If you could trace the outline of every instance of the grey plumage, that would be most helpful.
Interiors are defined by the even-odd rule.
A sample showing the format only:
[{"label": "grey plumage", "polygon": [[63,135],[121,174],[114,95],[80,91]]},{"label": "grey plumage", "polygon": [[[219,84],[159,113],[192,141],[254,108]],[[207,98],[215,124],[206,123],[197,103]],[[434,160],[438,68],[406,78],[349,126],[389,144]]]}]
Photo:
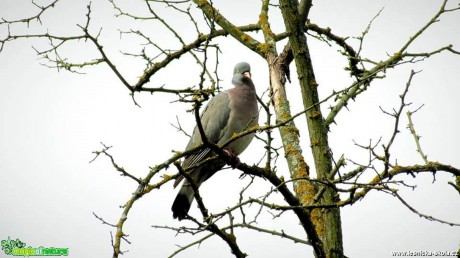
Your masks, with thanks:
[{"label": "grey plumage", "polygon": [[[232,82],[235,87],[219,94],[210,100],[200,116],[202,127],[209,142],[222,146],[226,142],[235,134],[246,130],[254,126],[258,123],[258,110],[256,93],[254,85],[250,77],[250,64],[244,62],[236,64],[234,70]],[[192,188],[188,182],[184,182],[172,206],[173,217],[181,220],[185,218],[189,210],[194,197],[194,193]],[[218,158],[193,169],[189,173],[191,177],[198,187],[223,167],[227,163],[222,159]],[[253,139],[254,134],[250,134],[237,139],[223,149],[237,156],[243,152]],[[209,148],[207,148],[196,152],[185,158],[182,164],[182,168],[186,169],[206,159],[215,155]],[[185,150],[192,149],[202,144],[201,136],[198,127],[195,127],[193,134]],[[175,180],[174,188],[184,179],[180,177]]]}]

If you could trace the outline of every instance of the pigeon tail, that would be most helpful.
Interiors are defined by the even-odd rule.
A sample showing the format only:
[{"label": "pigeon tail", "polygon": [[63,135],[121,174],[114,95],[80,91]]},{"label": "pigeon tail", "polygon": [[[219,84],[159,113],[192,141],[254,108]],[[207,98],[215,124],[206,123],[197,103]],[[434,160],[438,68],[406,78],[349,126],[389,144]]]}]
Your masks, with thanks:
[{"label": "pigeon tail", "polygon": [[189,184],[185,183],[184,183],[181,188],[175,199],[171,208],[171,209],[173,213],[173,218],[177,218],[179,221],[183,219],[187,216],[188,212],[189,211],[194,198],[194,193],[193,189]]}]

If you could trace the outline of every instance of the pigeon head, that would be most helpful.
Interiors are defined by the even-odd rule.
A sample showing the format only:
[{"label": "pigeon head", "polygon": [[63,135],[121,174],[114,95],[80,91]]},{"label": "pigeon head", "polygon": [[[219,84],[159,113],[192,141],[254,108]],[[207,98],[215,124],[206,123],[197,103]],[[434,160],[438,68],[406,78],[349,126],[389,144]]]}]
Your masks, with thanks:
[{"label": "pigeon head", "polygon": [[245,62],[241,62],[241,63],[236,64],[234,68],[233,77],[232,81],[234,85],[241,85],[251,81],[250,65],[249,64]]}]

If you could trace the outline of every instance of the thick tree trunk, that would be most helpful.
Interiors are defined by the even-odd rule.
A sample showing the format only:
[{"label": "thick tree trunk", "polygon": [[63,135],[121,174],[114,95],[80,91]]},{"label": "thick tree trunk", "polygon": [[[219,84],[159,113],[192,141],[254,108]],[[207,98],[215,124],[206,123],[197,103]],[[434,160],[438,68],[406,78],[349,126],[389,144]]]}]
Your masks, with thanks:
[{"label": "thick tree trunk", "polygon": [[[309,178],[309,168],[304,159],[300,145],[298,130],[293,120],[279,128],[284,150],[290,173],[292,178]],[[289,102],[287,98],[284,86],[285,82],[285,76],[281,67],[283,58],[278,58],[274,52],[267,55],[267,61],[269,65],[270,77],[270,83],[273,94],[273,101],[276,117],[279,122],[290,120],[292,119]],[[311,214],[309,210],[301,209],[294,209],[313,246],[316,256],[320,258],[326,257],[321,239],[314,224]],[[315,191],[314,185],[307,181],[298,180],[294,182],[294,188],[303,188],[305,192],[313,196]]]},{"label": "thick tree trunk", "polygon": [[[305,33],[303,30],[303,25],[299,20],[298,6],[297,1],[291,0],[280,0],[280,4],[287,32],[289,33],[289,41],[297,69],[297,73],[302,93],[304,108],[309,110],[306,115],[310,138],[310,142],[313,154],[317,178],[324,180],[332,179],[330,174],[332,170],[331,155],[329,150],[328,137],[328,132],[319,105],[314,106],[319,100],[316,82],[311,61]],[[318,235],[322,241],[326,257],[344,257],[343,250],[340,211],[338,208],[330,208],[326,209],[315,209],[312,213],[312,220],[315,225]],[[322,204],[335,204],[338,200],[338,194],[332,188],[323,186],[318,187],[325,187],[321,196],[317,200],[312,198],[312,194],[309,189],[302,187],[295,188],[296,193],[304,205],[312,204],[312,202],[316,201]]]}]

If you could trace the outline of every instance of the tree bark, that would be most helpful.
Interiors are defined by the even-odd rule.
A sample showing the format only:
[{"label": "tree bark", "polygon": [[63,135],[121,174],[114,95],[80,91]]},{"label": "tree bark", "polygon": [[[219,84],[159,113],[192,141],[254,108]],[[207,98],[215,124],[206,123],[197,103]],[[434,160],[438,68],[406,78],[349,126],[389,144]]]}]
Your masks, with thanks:
[{"label": "tree bark", "polygon": [[[307,40],[303,28],[302,19],[299,19],[298,4],[297,0],[280,0],[280,6],[290,43],[297,70],[297,74],[301,89],[304,108],[308,109],[319,102],[318,91],[308,47]],[[331,154],[329,150],[328,137],[328,130],[321,113],[320,106],[316,105],[307,112],[306,116],[317,178],[321,180],[331,180],[334,175],[330,175],[332,169]],[[317,232],[322,242],[326,257],[344,257],[343,250],[340,210],[337,208],[329,208],[327,209],[317,209],[313,210],[311,216]],[[335,204],[338,200],[338,194],[334,189],[322,185],[325,189],[320,189],[320,196],[312,197],[311,187],[305,187],[300,184],[295,184],[295,191],[301,201],[305,206],[317,201],[322,204]],[[306,186],[311,183],[305,182]],[[315,191],[315,196],[319,191]]]},{"label": "tree bark", "polygon": [[[285,76],[282,67],[284,65],[282,62],[283,58],[276,56],[276,53],[271,53],[267,55],[267,61],[269,65],[270,83],[273,94],[273,103],[277,120],[283,120],[281,121],[292,120],[285,125],[279,128],[279,130],[286,158],[291,176],[291,178],[309,178],[309,168],[303,157],[299,139],[299,133],[291,115],[289,102],[287,98],[284,86],[285,82]],[[316,256],[320,258],[326,257],[321,239],[314,224],[311,214],[308,210],[302,209],[294,209],[294,211],[297,215],[311,242]],[[314,193],[314,186],[308,182],[298,180],[294,182],[295,189],[297,184],[303,182],[302,185],[307,193]]]}]

